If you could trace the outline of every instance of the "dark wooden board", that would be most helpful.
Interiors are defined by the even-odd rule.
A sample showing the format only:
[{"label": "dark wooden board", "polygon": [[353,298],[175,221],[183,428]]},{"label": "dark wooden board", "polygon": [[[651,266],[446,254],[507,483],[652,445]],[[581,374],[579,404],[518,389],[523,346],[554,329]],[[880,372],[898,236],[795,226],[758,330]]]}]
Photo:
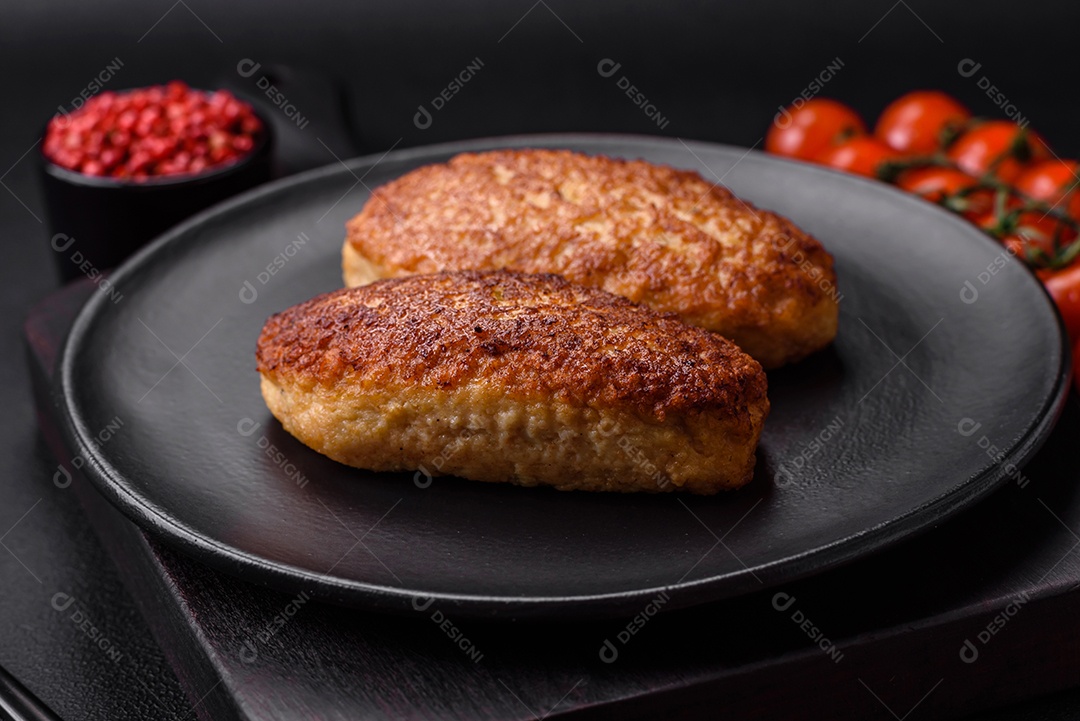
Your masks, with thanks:
[{"label": "dark wooden board", "polygon": [[[891,551],[783,588],[691,610],[641,615],[643,622],[488,624],[449,617],[434,605],[402,619],[335,607],[266,590],[209,570],[146,537],[76,476],[74,484],[90,516],[203,719],[453,718],[458,719],[606,718],[874,718],[945,719],[1080,684],[1080,624],[1073,621],[1080,594],[1080,491],[1073,450],[1080,436],[1080,406],[1073,397],[1049,442],[1023,473],[1024,484],[1013,483],[945,525]],[[40,307],[27,324],[44,418],[53,406],[44,389],[65,326],[87,293],[86,287],[71,289]],[[813,643],[799,621],[828,637],[831,655]],[[57,434],[46,427],[46,435],[63,458]]]}]

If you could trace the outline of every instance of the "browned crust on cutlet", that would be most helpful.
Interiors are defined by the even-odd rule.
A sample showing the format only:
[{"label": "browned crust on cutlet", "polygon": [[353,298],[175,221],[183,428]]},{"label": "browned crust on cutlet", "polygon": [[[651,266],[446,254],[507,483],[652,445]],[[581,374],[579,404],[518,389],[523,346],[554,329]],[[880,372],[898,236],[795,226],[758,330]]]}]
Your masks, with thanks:
[{"label": "browned crust on cutlet", "polygon": [[552,398],[583,407],[629,409],[641,417],[663,419],[673,413],[709,412],[721,417],[747,417],[747,407],[766,405],[766,378],[759,364],[726,339],[600,290],[575,285],[558,276],[469,271],[406,277],[324,294],[270,317],[257,342],[258,371],[278,383],[331,386],[347,380],[351,387],[383,391],[397,387],[423,387],[449,391],[477,380],[505,388],[507,395],[522,398]]},{"label": "browned crust on cutlet", "polygon": [[421,167],[375,190],[362,212],[347,224],[346,281],[351,286],[371,279],[349,269],[350,261],[361,262],[378,278],[459,269],[501,269],[557,273],[576,283],[602,288],[731,338],[769,368],[796,360],[832,342],[837,326],[837,295],[833,260],[820,243],[785,218],[742,201],[718,183],[708,182],[697,173],[649,163],[552,150],[504,150],[457,156],[447,163]]}]

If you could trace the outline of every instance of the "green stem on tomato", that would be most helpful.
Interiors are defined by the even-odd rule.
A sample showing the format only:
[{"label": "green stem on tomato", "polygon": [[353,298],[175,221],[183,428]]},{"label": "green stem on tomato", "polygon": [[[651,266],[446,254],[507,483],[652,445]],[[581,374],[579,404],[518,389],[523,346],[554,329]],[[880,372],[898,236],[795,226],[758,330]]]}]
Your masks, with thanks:
[{"label": "green stem on tomato", "polygon": [[1049,267],[1056,270],[1066,267],[1072,264],[1080,254],[1080,237],[1056,254],[1056,260]]},{"label": "green stem on tomato", "polygon": [[894,185],[902,173],[908,170],[932,167],[951,167],[951,163],[941,153],[927,156],[918,156],[886,161],[877,166],[875,173],[877,179]]}]

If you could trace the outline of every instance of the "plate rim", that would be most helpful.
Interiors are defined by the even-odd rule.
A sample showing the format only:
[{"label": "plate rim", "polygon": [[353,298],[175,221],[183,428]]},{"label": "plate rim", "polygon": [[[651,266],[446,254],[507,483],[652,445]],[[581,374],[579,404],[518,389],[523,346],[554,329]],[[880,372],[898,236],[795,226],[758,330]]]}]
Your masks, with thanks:
[{"label": "plate rim", "polygon": [[[315,584],[317,596],[331,602],[389,611],[417,611],[416,599],[433,600],[450,605],[463,616],[498,619],[546,618],[554,614],[578,618],[631,614],[661,593],[671,594],[670,608],[686,607],[740,596],[750,591],[775,587],[777,569],[783,567],[782,581],[793,581],[844,565],[925,532],[947,518],[974,506],[1007,481],[1006,465],[1022,466],[1040,449],[1062,412],[1068,397],[1071,360],[1061,316],[1043,285],[1029,272],[1027,282],[1036,284],[1055,320],[1059,344],[1059,363],[1053,386],[1034,421],[996,464],[897,516],[844,538],[757,566],[697,580],[607,593],[564,596],[501,596],[420,591],[335,577],[260,556],[202,535],[153,502],[130,489],[123,474],[106,461],[95,444],[74,399],[74,375],[78,348],[107,295],[95,292],[80,309],[62,345],[53,380],[53,400],[60,412],[62,432],[69,452],[84,459],[82,471],[93,487],[141,528],[213,568],[248,581],[279,589],[308,590]],[[623,144],[673,147],[678,142],[694,155],[693,148],[743,154],[774,165],[793,163],[895,196],[897,201],[915,204],[924,212],[936,212],[968,233],[975,229],[951,213],[885,184],[807,163],[772,156],[761,151],[719,143],[662,136],[609,133],[542,133],[485,137],[419,146],[341,160],[262,185],[196,214],[146,245],[114,271],[109,280],[118,287],[165,248],[180,241],[192,229],[256,200],[347,171],[376,166],[388,157],[400,162],[439,155],[502,147]]]}]

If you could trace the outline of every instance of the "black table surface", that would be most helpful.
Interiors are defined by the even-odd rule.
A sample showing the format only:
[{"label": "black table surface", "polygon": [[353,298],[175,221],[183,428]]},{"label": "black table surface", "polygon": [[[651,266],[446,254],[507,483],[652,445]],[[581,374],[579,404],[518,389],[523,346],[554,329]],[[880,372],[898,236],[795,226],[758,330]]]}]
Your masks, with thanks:
[{"label": "black table surface", "polygon": [[[1062,42],[1040,42],[1013,58],[992,60],[998,32],[1006,21],[1028,35],[1042,27],[1060,40],[1075,23],[1076,5],[1046,3],[1019,15],[1007,3],[990,3],[974,30],[965,11],[950,18],[944,5],[890,2],[859,6],[842,38],[827,34],[838,15],[801,10],[772,32],[823,30],[820,47],[808,41],[760,59],[763,73],[777,75],[770,92],[754,92],[752,80],[729,77],[739,49],[719,58],[704,39],[722,11],[702,23],[674,12],[660,24],[639,6],[634,33],[618,33],[597,9],[589,19],[560,3],[528,3],[491,21],[516,33],[525,49],[502,70],[485,54],[494,84],[448,108],[428,134],[397,126],[446,83],[446,76],[480,51],[452,52],[443,30],[462,31],[462,21],[445,12],[419,28],[415,47],[433,46],[440,59],[428,69],[417,51],[395,70],[386,48],[402,36],[398,22],[371,47],[375,62],[347,61],[348,38],[334,34],[328,47],[314,39],[309,21],[290,15],[298,32],[249,43],[243,31],[266,24],[251,7],[211,12],[198,3],[168,4],[119,21],[75,12],[47,43],[30,30],[58,23],[57,3],[26,4],[3,25],[3,56],[17,101],[0,116],[0,224],[6,243],[0,271],[0,334],[5,352],[0,358],[0,546],[0,664],[64,719],[193,718],[206,712],[172,649],[159,646],[112,558],[96,535],[72,488],[54,484],[57,464],[36,428],[29,371],[21,349],[22,321],[32,305],[57,287],[31,158],[43,119],[77,92],[102,65],[122,51],[129,72],[121,85],[129,86],[195,71],[216,78],[242,57],[273,58],[274,41],[289,46],[283,56],[311,59],[329,51],[325,66],[392,97],[394,113],[371,113],[365,95],[352,92],[350,104],[359,151],[384,150],[404,136],[400,146],[487,133],[556,130],[648,131],[631,101],[585,72],[565,73],[575,92],[546,93],[552,83],[538,76],[553,43],[590,72],[599,58],[616,56],[673,116],[671,134],[752,145],[777,104],[789,102],[818,68],[841,51],[851,71],[837,78],[831,89],[872,113],[888,98],[918,83],[948,87],[985,115],[999,111],[976,84],[955,74],[956,60],[973,56],[1065,153],[1076,154],[1075,124],[1044,69],[1067,67],[1071,56]],[[1001,521],[989,529],[972,513],[968,548],[934,549],[934,534],[919,542],[925,569],[898,582],[845,589],[866,606],[856,619],[830,613],[828,600],[804,596],[818,623],[840,640],[869,616],[902,630],[946,592],[953,603],[975,603],[989,587],[1011,592],[1033,582],[1059,584],[1080,552],[1070,553],[1080,516],[1056,519],[1076,490],[1067,477],[1073,439],[1059,436],[1056,460],[1031,469],[1031,486],[1005,489],[989,501]],[[1034,643],[1054,630],[1024,621],[1037,615],[1025,609],[983,648],[981,659],[948,676],[925,678],[926,697],[907,689],[922,680],[919,667],[862,668],[857,655],[847,655],[848,682],[873,703],[877,717],[911,719],[963,715],[962,703],[935,708],[935,698],[949,696],[948,685],[967,677],[1015,690],[1028,687],[1030,700],[1011,706],[1013,696],[970,698],[971,708],[994,708],[971,718],[1030,720],[1080,718],[1080,690],[1048,691],[1080,686],[1080,682],[1034,671],[1048,667],[1075,668],[1076,623],[1068,623],[1072,606],[1065,600],[1041,617],[1060,622],[1059,643]],[[574,679],[540,669],[529,671],[537,685],[507,717],[543,717],[563,693],[582,694]],[[424,679],[408,647],[410,633],[393,634],[397,626],[377,618],[364,621],[388,651],[372,658],[372,671],[406,669]],[[301,138],[292,149],[293,169],[319,164],[349,152],[349,140],[330,129]],[[797,630],[767,623],[774,644],[804,645],[808,660],[820,653]],[[934,627],[909,629],[911,643],[959,645],[968,636],[937,638]],[[678,33],[694,31],[700,50],[672,59]],[[384,3],[376,8],[381,21],[417,12],[409,3]],[[441,689],[435,679],[428,691],[451,699],[471,694],[469,682]],[[722,626],[738,620],[704,618],[709,640],[723,646]],[[498,658],[499,632],[480,630],[473,638]],[[787,698],[788,703],[803,710],[836,692],[822,685],[820,697]],[[1066,414],[1064,430],[1080,432],[1076,400]],[[704,106],[685,100],[706,74]],[[520,108],[514,120],[490,111],[502,103]],[[663,45],[645,43],[644,27],[661,32]],[[736,89],[722,94],[713,78],[726,76]],[[663,644],[642,634],[639,654]],[[503,52],[499,29],[487,39],[493,51]],[[152,41],[138,46],[134,39],[153,24]],[[842,717],[844,709],[824,706],[820,717]],[[910,55],[896,55],[912,38],[918,40]],[[600,98],[594,105],[576,105],[584,94]],[[643,661],[626,656],[627,674]],[[36,60],[37,73],[24,72],[28,57]],[[420,710],[416,716],[438,718],[438,712]],[[402,679],[402,686],[422,687],[415,679]],[[793,52],[813,60],[793,64]],[[748,33],[743,48],[761,34]],[[511,103],[500,90],[517,93]],[[750,683],[747,695],[763,691]]]}]

